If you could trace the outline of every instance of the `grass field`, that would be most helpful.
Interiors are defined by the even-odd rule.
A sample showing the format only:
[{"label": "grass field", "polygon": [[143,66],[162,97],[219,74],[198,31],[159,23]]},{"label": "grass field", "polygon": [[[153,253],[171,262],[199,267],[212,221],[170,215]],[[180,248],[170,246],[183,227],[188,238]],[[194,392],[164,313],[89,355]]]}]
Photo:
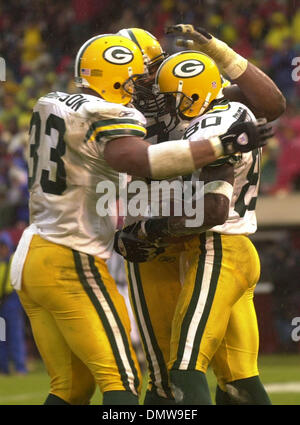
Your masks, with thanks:
[{"label": "grass field", "polygon": [[[269,393],[271,400],[274,405],[300,405],[300,354],[298,355],[261,355],[259,361],[261,378]],[[38,405],[43,403],[47,395],[49,388],[49,380],[42,363],[38,361],[30,365],[31,370],[26,376],[19,376],[13,375],[6,377],[0,375],[0,405]],[[214,398],[215,379],[210,369],[207,374],[209,384],[212,394]],[[97,390],[92,400],[92,404],[101,404],[101,393]]]}]

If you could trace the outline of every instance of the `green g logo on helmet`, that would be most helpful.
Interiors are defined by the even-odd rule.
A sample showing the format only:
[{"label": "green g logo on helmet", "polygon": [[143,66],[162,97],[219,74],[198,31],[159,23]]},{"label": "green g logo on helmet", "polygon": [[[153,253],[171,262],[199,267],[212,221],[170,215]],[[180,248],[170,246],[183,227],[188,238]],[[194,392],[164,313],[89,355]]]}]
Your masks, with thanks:
[{"label": "green g logo on helmet", "polygon": [[201,61],[194,59],[190,59],[181,62],[174,67],[173,72],[174,75],[179,78],[189,78],[194,77],[200,74],[204,71],[205,67],[205,66]]},{"label": "green g logo on helmet", "polygon": [[107,48],[103,53],[103,58],[110,63],[116,64],[118,65],[127,64],[131,62],[133,60],[134,56],[132,52],[126,47],[122,46],[114,46]]}]

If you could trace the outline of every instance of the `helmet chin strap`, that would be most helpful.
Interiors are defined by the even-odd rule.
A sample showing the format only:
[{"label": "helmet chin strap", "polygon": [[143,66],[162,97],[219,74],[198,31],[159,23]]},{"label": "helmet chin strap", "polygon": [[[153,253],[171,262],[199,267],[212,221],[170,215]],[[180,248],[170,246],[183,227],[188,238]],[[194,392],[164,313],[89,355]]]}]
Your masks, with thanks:
[{"label": "helmet chin strap", "polygon": [[142,54],[144,63],[144,73],[148,72],[148,65],[150,64],[150,60],[148,56],[145,52],[144,49],[141,49]]},{"label": "helmet chin strap", "polygon": [[75,77],[75,83],[76,87],[80,87],[89,88],[90,86],[88,82],[85,78],[81,77]]},{"label": "helmet chin strap", "polygon": [[181,80],[179,80],[177,89],[176,102],[176,109],[178,108],[181,100],[181,96],[180,95],[182,92],[183,85],[183,81]]},{"label": "helmet chin strap", "polygon": [[[183,85],[183,81],[181,80],[179,80],[177,89],[176,102],[176,109],[178,108],[181,100],[181,96],[180,95],[182,92]],[[208,106],[210,102],[210,100],[212,93],[210,92],[209,91],[206,97],[200,110],[199,115],[201,115],[205,110]]]},{"label": "helmet chin strap", "polygon": [[[128,67],[128,72],[129,80],[130,78],[133,74],[133,72],[132,67]],[[128,86],[129,84],[130,89],[129,90],[133,91],[133,84],[131,80],[130,79]],[[123,89],[125,85],[128,81],[127,79],[126,82],[122,85]],[[128,90],[124,90],[127,92],[127,95],[131,93],[126,91]]]},{"label": "helmet chin strap", "polygon": [[205,110],[208,106],[210,102],[210,98],[212,94],[213,93],[209,92],[206,97],[200,110],[199,115],[201,115]]}]

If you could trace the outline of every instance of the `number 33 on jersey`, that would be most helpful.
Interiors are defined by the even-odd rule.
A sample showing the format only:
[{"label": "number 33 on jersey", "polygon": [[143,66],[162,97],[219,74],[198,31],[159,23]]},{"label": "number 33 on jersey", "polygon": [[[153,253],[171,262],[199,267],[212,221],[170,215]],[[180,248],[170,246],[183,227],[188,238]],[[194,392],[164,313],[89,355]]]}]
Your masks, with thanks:
[{"label": "number 33 on jersey", "polygon": [[[98,217],[96,210],[96,204],[99,197],[96,192],[96,187],[99,182],[106,180],[112,181],[115,185],[118,194],[119,173],[111,168],[103,158],[103,151],[106,143],[111,139],[126,136],[146,137],[145,117],[135,109],[121,105],[107,102],[97,97],[83,94],[70,94],[55,92],[40,98],[34,109],[30,125],[29,169],[30,211],[31,220],[38,226],[40,235],[49,241],[71,247],[80,251],[105,258],[109,258],[115,226],[115,222],[112,217]],[[125,180],[122,184],[127,185]]]}]

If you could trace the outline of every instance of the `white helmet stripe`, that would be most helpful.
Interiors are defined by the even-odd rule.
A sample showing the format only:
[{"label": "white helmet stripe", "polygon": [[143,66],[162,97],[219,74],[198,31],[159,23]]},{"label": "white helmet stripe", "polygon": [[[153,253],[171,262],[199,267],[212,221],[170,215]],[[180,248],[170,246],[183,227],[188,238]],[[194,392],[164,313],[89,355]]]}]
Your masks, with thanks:
[{"label": "white helmet stripe", "polygon": [[138,41],[134,33],[131,29],[122,29],[117,33],[123,36],[132,40],[138,46],[142,53],[144,57],[144,63],[146,58],[147,62],[149,61],[149,57],[147,61],[147,57],[145,58],[146,55],[145,54],[144,50]]}]

